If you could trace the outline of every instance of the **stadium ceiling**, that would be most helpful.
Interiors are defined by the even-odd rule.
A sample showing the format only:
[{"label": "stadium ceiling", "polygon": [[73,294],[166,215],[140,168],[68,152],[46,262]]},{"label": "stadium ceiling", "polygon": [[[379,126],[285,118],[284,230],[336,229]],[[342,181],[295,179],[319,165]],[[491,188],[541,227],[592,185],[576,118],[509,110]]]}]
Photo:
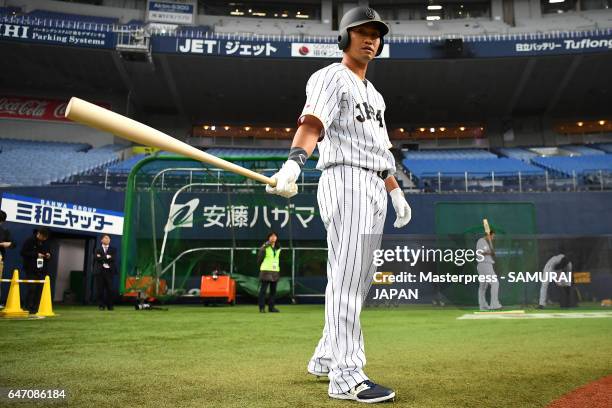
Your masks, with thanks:
[{"label": "stadium ceiling", "polygon": [[[310,74],[331,61],[310,59],[252,59],[156,54],[151,63],[123,61],[116,52],[9,42],[0,42],[0,54],[6,56],[0,64],[0,89],[3,93],[57,97],[80,95],[101,100],[111,96],[131,97],[141,120],[151,116],[177,116],[185,126],[201,123],[271,125],[293,125],[303,106],[305,98],[304,88]],[[368,76],[385,98],[387,109],[386,119],[389,126],[409,126],[413,124],[495,120],[521,116],[542,116],[559,118],[611,116],[612,107],[612,53],[546,57],[530,57],[495,59],[429,60],[378,60],[369,67]]]}]

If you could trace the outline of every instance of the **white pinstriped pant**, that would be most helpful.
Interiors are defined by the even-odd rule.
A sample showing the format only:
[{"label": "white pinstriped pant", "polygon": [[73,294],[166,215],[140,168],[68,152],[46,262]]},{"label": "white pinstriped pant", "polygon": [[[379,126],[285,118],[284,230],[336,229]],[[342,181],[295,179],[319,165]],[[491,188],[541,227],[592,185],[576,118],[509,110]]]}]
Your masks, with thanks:
[{"label": "white pinstriped pant", "polygon": [[327,232],[328,255],[327,270],[327,282],[325,298],[325,322],[323,334],[308,365],[310,371],[329,372],[329,393],[337,394],[345,392],[368,378],[362,370],[366,363],[363,335],[360,322],[360,312],[371,285],[375,267],[372,263],[372,251],[380,247],[380,239],[383,231],[387,206],[387,194],[383,180],[373,172],[356,167],[337,165],[324,170],[319,181],[317,197],[321,217]]}]

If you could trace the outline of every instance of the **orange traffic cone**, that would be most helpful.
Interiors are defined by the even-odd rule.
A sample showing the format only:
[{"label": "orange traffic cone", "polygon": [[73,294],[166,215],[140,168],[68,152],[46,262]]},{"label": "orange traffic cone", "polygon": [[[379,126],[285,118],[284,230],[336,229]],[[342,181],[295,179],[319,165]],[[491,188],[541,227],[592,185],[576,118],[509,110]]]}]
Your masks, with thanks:
[{"label": "orange traffic cone", "polygon": [[46,275],[44,281],[42,293],[38,311],[35,316],[44,317],[51,317],[56,316],[53,311],[52,308],[51,290],[50,283],[50,279],[48,275]]},{"label": "orange traffic cone", "polygon": [[27,317],[29,314],[29,312],[21,309],[19,283],[19,276],[18,271],[19,270],[15,269],[11,280],[10,287],[7,299],[6,307],[0,312],[0,317],[5,318],[18,318]]}]

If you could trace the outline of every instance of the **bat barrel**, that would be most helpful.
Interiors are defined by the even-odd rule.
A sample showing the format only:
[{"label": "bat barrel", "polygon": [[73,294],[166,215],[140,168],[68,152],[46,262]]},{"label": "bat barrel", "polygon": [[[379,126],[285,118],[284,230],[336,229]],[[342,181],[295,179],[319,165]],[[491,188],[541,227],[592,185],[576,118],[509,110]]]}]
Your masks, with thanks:
[{"label": "bat barrel", "polygon": [[66,109],[65,117],[74,121],[105,132],[111,133],[119,137],[141,144],[154,147],[189,157],[246,177],[264,184],[275,186],[275,180],[230,162],[209,154],[146,125],[101,107],[78,98],[72,97]]}]

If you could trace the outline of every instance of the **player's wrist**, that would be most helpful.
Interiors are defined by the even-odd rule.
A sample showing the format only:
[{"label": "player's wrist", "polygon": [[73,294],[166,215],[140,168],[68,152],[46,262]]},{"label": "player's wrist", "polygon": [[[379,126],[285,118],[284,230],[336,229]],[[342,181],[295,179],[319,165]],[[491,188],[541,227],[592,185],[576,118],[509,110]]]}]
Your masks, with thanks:
[{"label": "player's wrist", "polygon": [[308,154],[304,148],[300,147],[292,147],[290,151],[288,156],[288,160],[295,161],[293,162],[297,163],[300,169],[300,171],[305,164],[308,158]]},{"label": "player's wrist", "polygon": [[404,194],[400,187],[398,187],[389,192],[389,194],[393,201],[399,200],[400,199],[404,199]]},{"label": "player's wrist", "polygon": [[289,159],[283,164],[282,169],[282,171],[285,171],[293,180],[297,180],[301,172],[301,167],[295,160]]}]

